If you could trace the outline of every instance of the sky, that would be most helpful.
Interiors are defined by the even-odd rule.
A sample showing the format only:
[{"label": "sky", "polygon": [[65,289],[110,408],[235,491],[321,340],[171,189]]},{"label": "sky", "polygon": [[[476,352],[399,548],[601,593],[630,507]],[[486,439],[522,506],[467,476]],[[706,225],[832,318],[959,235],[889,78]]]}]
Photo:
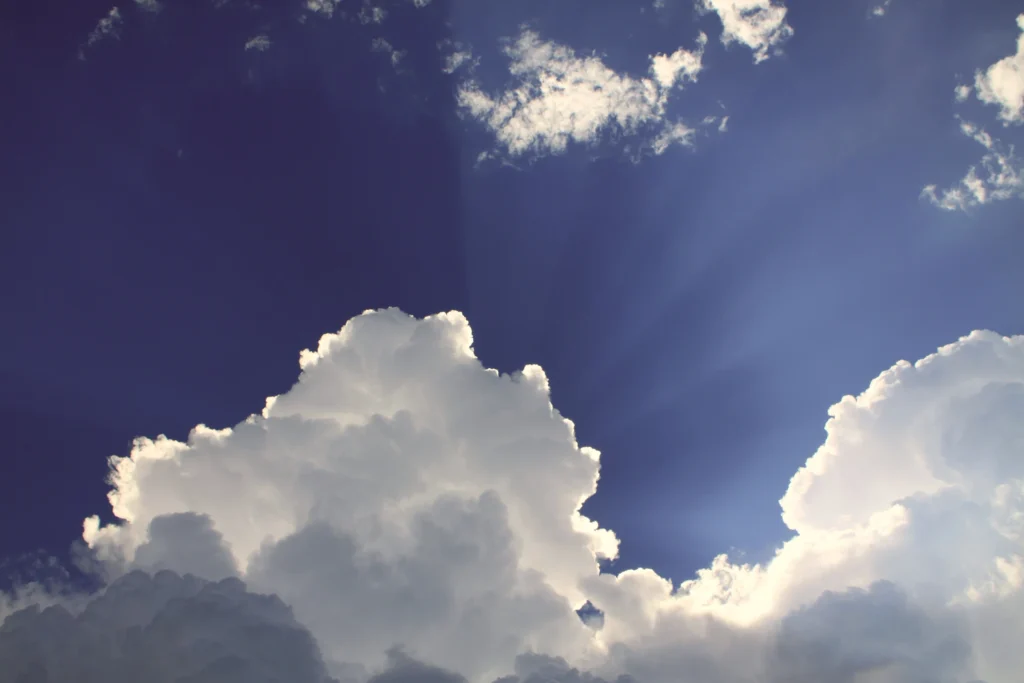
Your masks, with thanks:
[{"label": "sky", "polygon": [[[0,8],[0,226],[0,432],[7,437],[0,469],[0,663],[30,680],[269,680],[288,670],[296,681],[613,682],[1002,683],[1024,666],[1012,615],[1024,606],[1024,163],[1013,147],[1024,144],[1024,7],[1005,0],[656,0],[627,3],[589,0],[288,0],[266,5],[244,0],[33,1]],[[133,633],[129,652],[81,646]]]}]

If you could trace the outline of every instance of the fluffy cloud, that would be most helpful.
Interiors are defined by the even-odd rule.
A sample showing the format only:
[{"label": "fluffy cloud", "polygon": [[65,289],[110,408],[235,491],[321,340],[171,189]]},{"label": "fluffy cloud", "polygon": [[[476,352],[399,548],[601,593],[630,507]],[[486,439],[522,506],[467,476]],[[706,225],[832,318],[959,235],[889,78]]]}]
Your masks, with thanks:
[{"label": "fluffy cloud", "polygon": [[604,132],[631,136],[643,132],[650,133],[651,146],[657,154],[674,142],[687,143],[693,131],[680,122],[667,120],[667,104],[673,92],[687,82],[695,81],[702,68],[702,58],[706,37],[701,33],[693,50],[680,49],[669,55],[660,54],[651,57],[648,76],[636,78],[613,71],[598,56],[578,56],[572,49],[540,38],[536,33],[527,30],[504,48],[513,82],[504,92],[496,95],[487,94],[475,80],[467,80],[459,87],[458,104],[466,114],[484,124],[495,136],[500,146],[512,157],[530,153],[563,153],[570,142],[593,143]]},{"label": "fluffy cloud", "polygon": [[999,117],[1006,124],[1024,124],[1024,14],[1017,16],[1017,24],[1022,32],[1018,38],[1016,53],[999,60],[983,71],[979,70],[975,77],[975,91],[982,102],[1000,107]]},{"label": "fluffy cloud", "polygon": [[765,60],[793,35],[793,30],[786,21],[787,9],[780,0],[699,0],[698,6],[702,11],[717,13],[723,25],[722,44],[740,43],[753,50],[755,62],[759,63]]},{"label": "fluffy cloud", "polygon": [[[301,376],[290,392],[268,399],[264,410],[231,429],[196,428],[187,442],[139,439],[129,456],[113,458],[110,499],[118,524],[104,526],[88,518],[83,536],[98,560],[116,575],[139,568],[158,572],[152,581],[135,571],[113,586],[168,582],[167,570],[226,580],[216,585],[194,577],[172,581],[189,587],[172,620],[150,599],[107,608],[119,628],[179,636],[168,643],[143,635],[137,648],[149,658],[199,670],[213,665],[210,652],[226,653],[240,667],[254,650],[237,644],[240,624],[257,613],[239,579],[259,594],[276,594],[317,641],[327,674],[346,682],[620,683],[820,683],[957,683],[1010,680],[1024,665],[1018,616],[1024,601],[1024,340],[978,331],[913,364],[900,361],[863,391],[832,406],[823,445],[794,476],[780,506],[793,535],[765,565],[735,565],[724,555],[679,587],[647,568],[601,574],[597,560],[616,555],[617,538],[578,512],[598,483],[599,454],[576,443],[572,424],[551,407],[546,375],[535,365],[509,377],[485,368],[473,355],[471,328],[457,312],[416,320],[394,310],[365,313],[300,355]],[[72,616],[51,612],[6,620],[4,637],[37,660],[50,642],[82,643]],[[263,618],[291,634],[282,650],[264,653],[307,662],[311,676],[321,676],[320,656],[276,599],[259,597]],[[94,654],[75,645],[53,647],[64,671],[89,666]],[[190,605],[204,591],[235,596],[217,599],[231,615]],[[584,625],[573,611],[587,601],[603,614]],[[50,628],[71,634],[53,641]]]},{"label": "fluffy cloud", "polygon": [[[431,656],[433,662],[472,676],[504,673],[493,666],[540,645],[574,652],[585,646],[589,633],[572,612],[583,600],[579,579],[596,573],[596,556],[615,556],[618,540],[578,513],[583,501],[596,490],[598,454],[575,443],[572,425],[551,408],[544,372],[533,366],[510,378],[484,369],[472,354],[470,329],[461,314],[445,314],[419,322],[394,311],[364,315],[322,339],[318,351],[303,353],[301,379],[289,393],[269,400],[263,413],[228,431],[197,427],[187,443],[139,439],[130,457],[115,459],[111,501],[122,526],[99,528],[94,520],[87,521],[86,538],[104,560],[135,563],[164,516],[191,511],[207,515],[228,546],[235,564],[255,589],[280,594],[311,627],[332,659],[372,666],[396,642]],[[172,563],[181,553],[161,553],[166,569],[193,570]],[[338,614],[361,614],[360,620],[338,620]]]}]

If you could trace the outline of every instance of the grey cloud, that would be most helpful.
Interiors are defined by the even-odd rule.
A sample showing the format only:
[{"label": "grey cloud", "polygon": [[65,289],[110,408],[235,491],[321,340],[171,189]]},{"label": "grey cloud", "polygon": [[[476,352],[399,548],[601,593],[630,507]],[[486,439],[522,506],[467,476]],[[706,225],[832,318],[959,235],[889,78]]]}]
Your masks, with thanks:
[{"label": "grey cloud", "polygon": [[[516,674],[498,680],[494,683],[608,683],[606,679],[587,671],[582,671],[569,665],[563,658],[533,653],[526,653],[517,657],[515,667]],[[620,675],[615,679],[615,683],[635,683],[634,679],[627,675]]]},{"label": "grey cloud", "polygon": [[[251,560],[247,576],[252,586],[280,586],[280,594],[294,607],[301,620],[322,637],[327,656],[340,661],[358,661],[385,639],[431,655],[432,660],[477,678],[491,673],[496,663],[510,661],[530,643],[525,638],[532,632],[544,633],[545,623],[559,625],[572,613],[570,604],[531,574],[519,572],[515,543],[508,527],[506,509],[496,494],[491,491],[475,499],[444,496],[416,516],[409,533],[409,547],[374,547],[319,521],[280,541],[266,546]],[[410,663],[404,655],[393,653],[388,657],[393,667]],[[491,634],[500,628],[506,636],[495,643]]]},{"label": "grey cloud", "polygon": [[387,653],[388,661],[387,668],[369,679],[368,683],[466,683],[466,679],[461,675],[420,661],[410,656],[398,648],[393,648]]},{"label": "grey cloud", "polygon": [[214,583],[165,571],[152,576],[137,570],[117,580],[76,615],[62,606],[26,608],[9,616],[0,627],[0,683],[138,683],[249,683],[287,680],[291,683],[331,683],[312,636],[296,623],[288,607],[276,597],[251,594],[237,578]]},{"label": "grey cloud", "polygon": [[[495,679],[494,683],[609,683],[606,679],[588,672],[570,666],[563,658],[533,653],[524,653],[516,658],[514,674]],[[467,679],[461,674],[428,664],[408,654],[399,648],[392,648],[387,654],[387,665],[384,670],[370,678],[368,683],[467,683]],[[631,677],[623,675],[616,678],[615,683],[635,683]]]},{"label": "grey cloud", "polygon": [[209,580],[216,580],[238,575],[232,555],[226,546],[220,533],[215,529],[209,516],[190,512],[160,515],[151,521],[148,531],[149,540],[137,549],[133,563],[137,568],[151,571],[170,570],[183,574],[191,574]]},{"label": "grey cloud", "polygon": [[929,609],[913,603],[904,592],[892,583],[881,581],[866,590],[852,589],[841,593],[827,592],[811,606],[793,613],[783,619],[769,666],[771,683],[854,683],[865,680],[881,683],[958,683],[971,673],[971,645],[967,622],[961,614],[946,608]]}]

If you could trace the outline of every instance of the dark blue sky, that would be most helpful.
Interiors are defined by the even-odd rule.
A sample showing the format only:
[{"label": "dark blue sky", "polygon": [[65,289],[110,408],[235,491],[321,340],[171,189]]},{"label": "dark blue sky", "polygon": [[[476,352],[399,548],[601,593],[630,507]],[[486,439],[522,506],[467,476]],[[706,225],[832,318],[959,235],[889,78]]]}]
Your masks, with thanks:
[{"label": "dark blue sky", "polygon": [[[948,214],[919,199],[921,186],[953,183],[981,154],[956,128],[952,90],[962,76],[1013,52],[1015,3],[897,0],[884,20],[866,19],[868,3],[788,2],[794,35],[780,55],[756,66],[743,46],[721,47],[717,21],[680,2],[664,16],[611,2],[477,3],[437,0],[422,10],[401,4],[381,27],[341,19],[297,21],[295,7],[264,10],[169,0],[156,16],[125,7],[121,35],[76,52],[109,5],[108,1],[7,3],[0,11],[0,223],[4,237],[0,257],[0,430],[7,436],[0,468],[0,556],[43,549],[62,555],[88,513],[106,512],[105,458],[127,452],[136,435],[184,437],[193,425],[228,426],[261,409],[264,397],[286,391],[297,375],[297,353],[367,308],[395,306],[418,316],[456,308],[468,314],[482,362],[508,372],[538,362],[550,376],[555,407],[575,421],[579,440],[603,451],[601,490],[584,510],[623,538],[621,567],[647,565],[679,580],[730,547],[760,558],[786,536],[776,505],[790,477],[822,441],[827,407],[902,358],[918,358],[976,328],[1024,333],[1024,224],[1019,198]],[[642,74],[647,54],[689,44],[700,28],[711,36],[701,78],[680,110],[693,119],[725,108],[729,131],[633,164],[613,140],[511,165],[474,162],[494,141],[489,132],[456,112],[456,76],[443,74],[437,44],[447,39],[480,45],[484,82],[502,84],[497,42],[528,19],[544,35],[583,51],[601,49],[610,67]],[[399,74],[370,41],[381,34],[406,52]],[[259,31],[273,36],[266,53],[241,49]]]}]

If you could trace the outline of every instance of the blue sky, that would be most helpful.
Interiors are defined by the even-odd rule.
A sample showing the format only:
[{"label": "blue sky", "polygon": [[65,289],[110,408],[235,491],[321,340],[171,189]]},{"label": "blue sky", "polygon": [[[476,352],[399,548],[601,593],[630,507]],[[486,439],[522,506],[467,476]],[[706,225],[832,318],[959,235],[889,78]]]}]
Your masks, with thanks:
[{"label": "blue sky", "polygon": [[[779,501],[795,473],[824,441],[828,408],[901,360],[919,360],[974,330],[1024,334],[1022,166],[1011,145],[1023,143],[1018,5],[997,1],[916,0],[819,2],[751,3],[776,12],[773,30],[753,31],[741,16],[727,45],[729,1],[656,3],[456,1],[372,3],[252,3],[94,2],[24,4],[1,13],[0,69],[11,87],[0,119],[6,132],[0,163],[1,279],[0,424],[8,439],[0,477],[0,554],[14,556],[40,549],[63,558],[89,514],[111,523],[106,458],[127,455],[137,435],[184,440],[198,422],[218,429],[237,424],[296,381],[296,353],[367,309],[396,307],[417,318],[452,309],[466,314],[482,365],[511,373],[530,363],[544,367],[555,408],[575,423],[577,440],[602,452],[600,487],[582,511],[622,540],[614,571],[643,566],[681,582],[722,554],[762,563],[795,531],[780,520]],[[681,66],[661,85],[650,56]],[[510,118],[498,114],[517,94],[522,99]]]}]

